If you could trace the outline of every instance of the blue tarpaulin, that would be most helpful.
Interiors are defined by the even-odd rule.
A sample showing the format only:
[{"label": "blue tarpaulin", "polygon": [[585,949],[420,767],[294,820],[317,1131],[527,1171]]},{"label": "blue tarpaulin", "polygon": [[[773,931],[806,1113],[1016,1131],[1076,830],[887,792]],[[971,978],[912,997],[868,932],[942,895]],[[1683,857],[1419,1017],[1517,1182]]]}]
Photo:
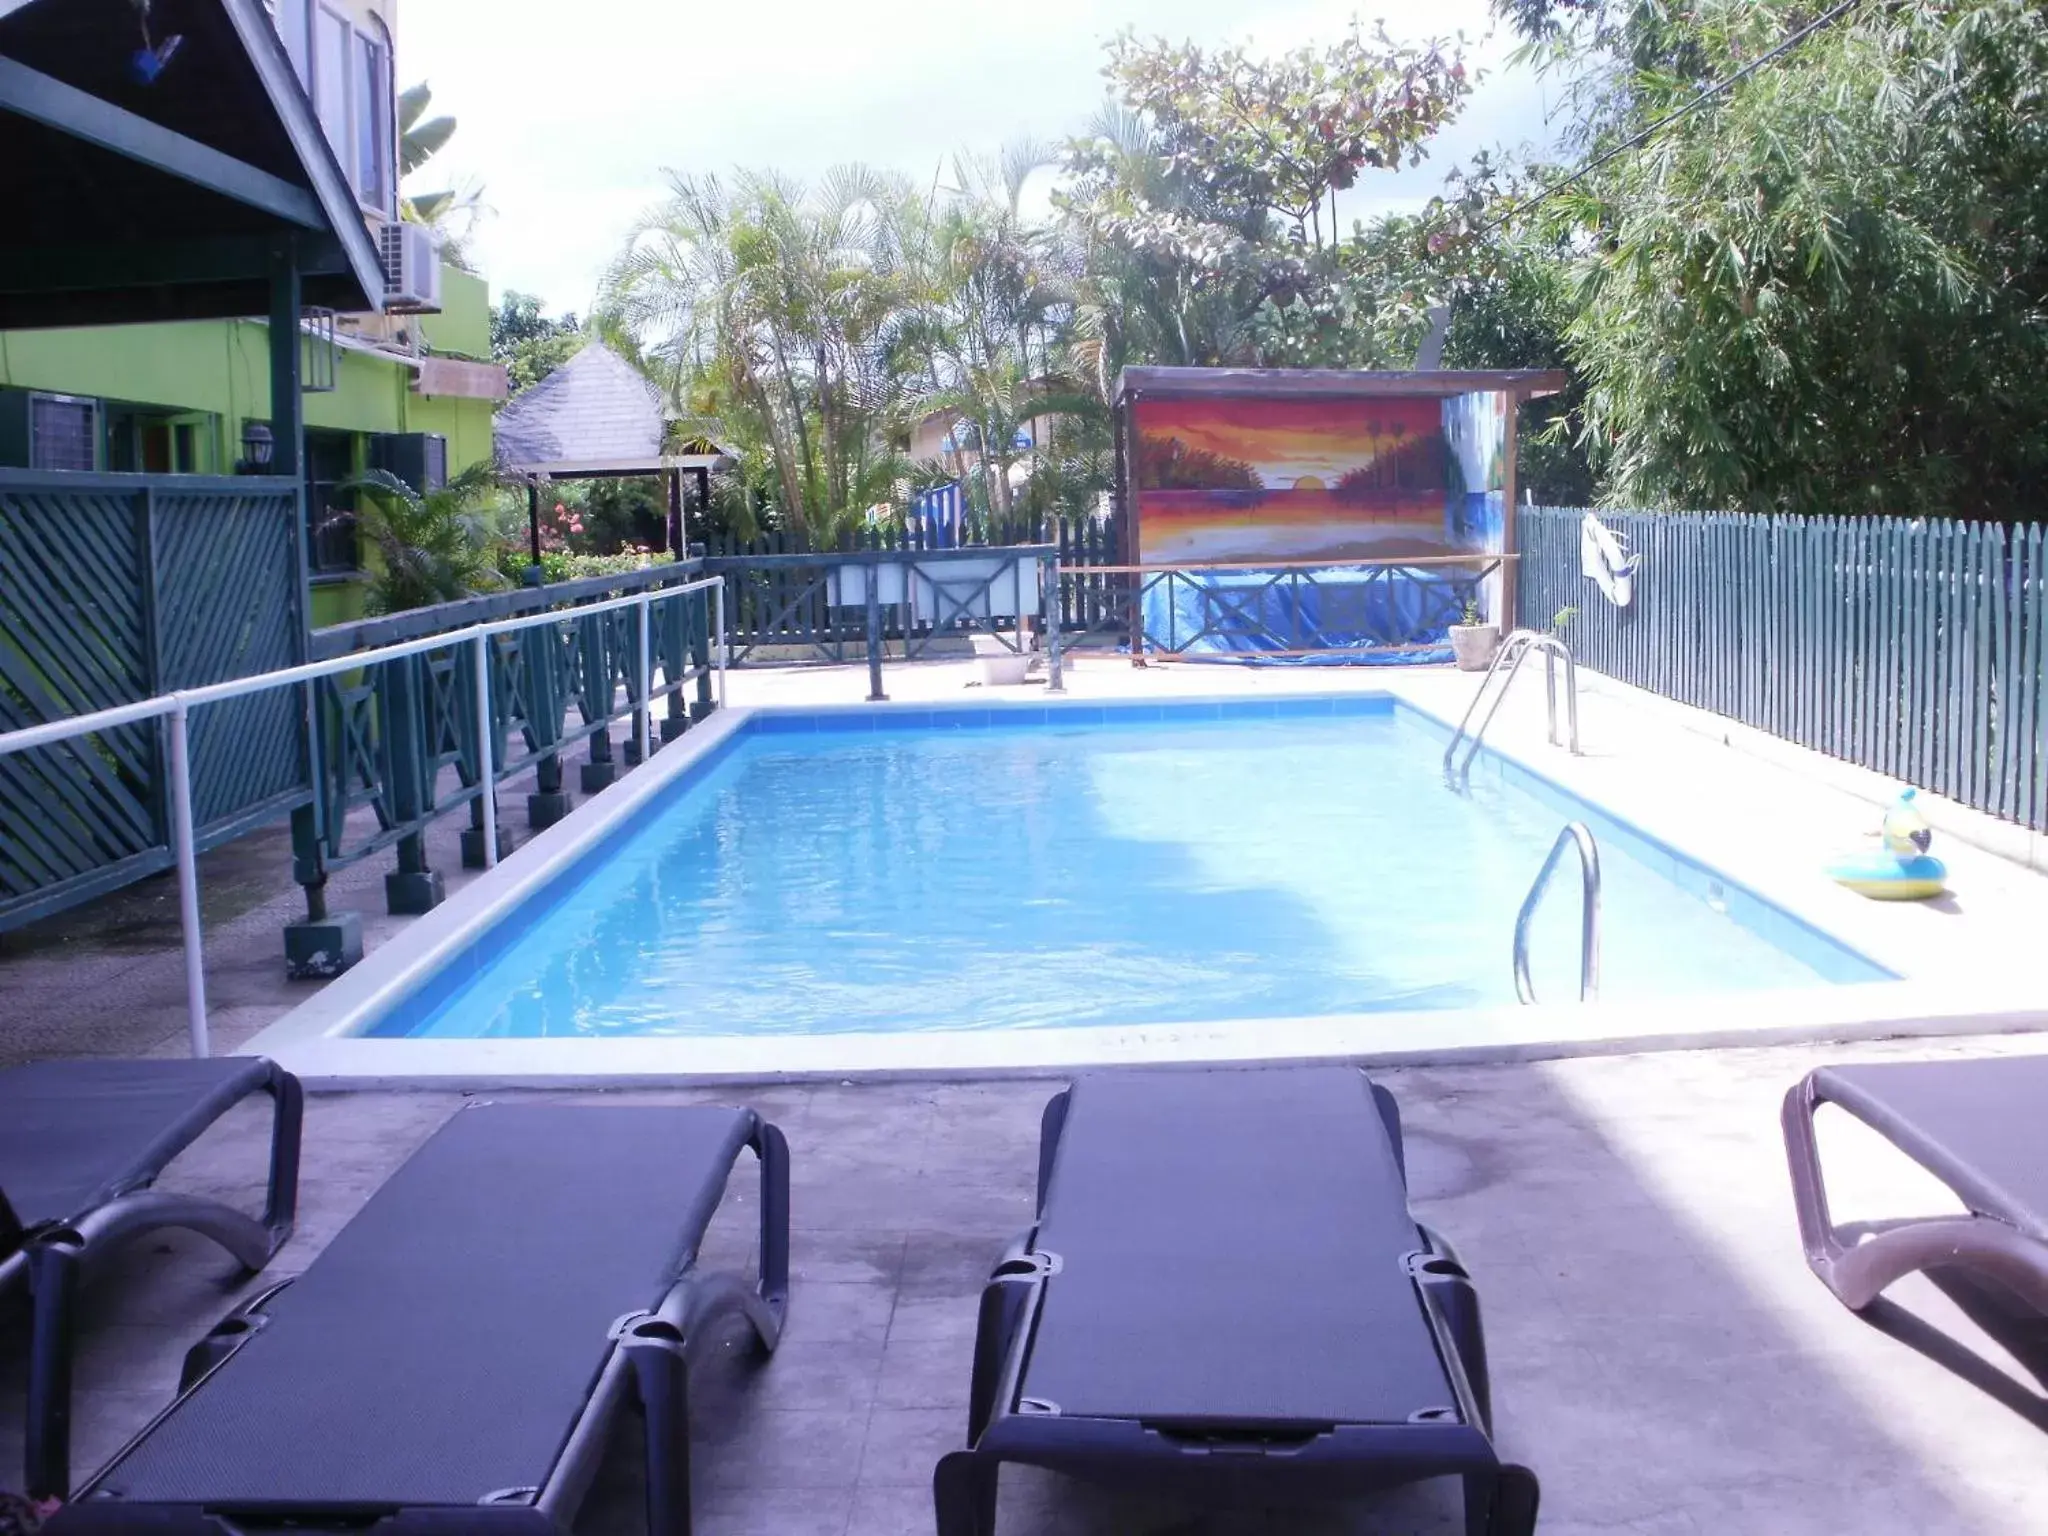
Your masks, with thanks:
[{"label": "blue tarpaulin", "polygon": [[[1413,567],[1340,568],[1257,571],[1177,571],[1147,580],[1141,608],[1146,648],[1199,658],[1293,660],[1318,663],[1409,664],[1451,660],[1446,627],[1457,620],[1479,580],[1477,571]],[[1298,658],[1272,654],[1303,651],[1326,653]]]}]

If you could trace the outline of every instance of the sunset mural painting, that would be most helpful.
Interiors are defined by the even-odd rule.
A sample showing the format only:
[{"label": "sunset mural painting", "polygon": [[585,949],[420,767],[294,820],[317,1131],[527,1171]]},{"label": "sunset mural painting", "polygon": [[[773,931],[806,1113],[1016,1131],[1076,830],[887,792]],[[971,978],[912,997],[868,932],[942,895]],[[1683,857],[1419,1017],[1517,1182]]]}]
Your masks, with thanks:
[{"label": "sunset mural painting", "polygon": [[1504,396],[1438,398],[1174,398],[1138,401],[1135,407],[1139,564],[1343,561],[1498,551],[1504,472]]},{"label": "sunset mural painting", "polygon": [[[1513,465],[1510,435],[1518,397],[1550,392],[1562,380],[1528,373],[1357,373],[1159,368],[1127,370],[1118,388],[1124,461],[1121,501],[1132,565],[1185,570],[1143,581],[1142,626],[1154,649],[1178,649],[1241,652],[1293,649],[1287,637],[1310,637],[1319,646],[1386,651],[1389,659],[1433,659],[1449,624],[1510,544]],[[1497,579],[1486,582],[1496,612],[1501,595]]]}]

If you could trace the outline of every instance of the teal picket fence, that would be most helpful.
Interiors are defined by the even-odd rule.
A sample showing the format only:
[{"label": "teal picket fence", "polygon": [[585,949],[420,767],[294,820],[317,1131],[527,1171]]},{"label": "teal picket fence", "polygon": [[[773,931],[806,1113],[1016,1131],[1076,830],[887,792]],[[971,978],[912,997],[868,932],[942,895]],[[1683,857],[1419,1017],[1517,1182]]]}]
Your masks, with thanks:
[{"label": "teal picket fence", "polygon": [[1617,609],[1582,572],[1579,509],[1527,507],[1519,510],[1518,622],[1541,629],[1571,607],[1561,632],[1580,663],[1606,675],[1916,785],[2000,818],[2048,831],[2048,555],[2043,526],[1939,520],[1601,512],[1601,519],[1641,561],[1630,606]]}]

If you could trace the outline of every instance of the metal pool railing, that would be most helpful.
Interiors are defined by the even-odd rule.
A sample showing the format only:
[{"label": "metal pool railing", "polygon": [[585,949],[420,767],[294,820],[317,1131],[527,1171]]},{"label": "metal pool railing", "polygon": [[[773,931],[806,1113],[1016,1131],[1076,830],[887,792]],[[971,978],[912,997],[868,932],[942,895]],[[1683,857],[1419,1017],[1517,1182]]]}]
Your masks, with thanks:
[{"label": "metal pool railing", "polygon": [[475,625],[306,664],[166,694],[104,710],[0,734],[0,757],[156,719],[165,721],[171,818],[186,984],[188,1038],[194,1057],[210,1054],[190,763],[189,724],[193,709],[273,689],[296,687],[303,692],[310,741],[316,703],[312,686],[324,679],[435,650],[470,648],[478,751],[477,773],[486,868],[498,862],[498,837],[495,795],[498,722],[492,707],[492,640],[497,636],[543,625],[576,621],[614,610],[636,608],[638,647],[633,728],[643,756],[650,750],[651,619],[653,606],[706,590],[713,592],[717,702],[722,709],[726,701],[724,584],[721,577],[711,577],[655,591],[644,591],[569,610],[552,611]]},{"label": "metal pool railing", "polygon": [[1583,822],[1569,822],[1558,834],[1516,917],[1513,945],[1513,972],[1518,999],[1525,1005],[1537,1002],[1530,971],[1528,945],[1530,928],[1541,897],[1559,865],[1567,847],[1577,847],[1582,873],[1580,984],[1580,1002],[1597,1001],[1600,979],[1600,935],[1602,880],[1597,845],[1589,828]]},{"label": "metal pool railing", "polygon": [[[1565,662],[1568,747],[1573,756],[1580,755],[1576,669],[1570,650],[1556,637],[1521,628],[1508,636],[1501,646],[1445,750],[1442,763],[1446,786],[1463,789],[1484,735],[1529,653],[1540,650],[1545,655],[1548,738],[1552,746],[1567,744],[1558,736],[1556,662],[1560,656]],[[1505,676],[1475,730],[1467,730],[1496,678],[1506,668]],[[1461,744],[1467,749],[1461,762],[1457,755]]]}]

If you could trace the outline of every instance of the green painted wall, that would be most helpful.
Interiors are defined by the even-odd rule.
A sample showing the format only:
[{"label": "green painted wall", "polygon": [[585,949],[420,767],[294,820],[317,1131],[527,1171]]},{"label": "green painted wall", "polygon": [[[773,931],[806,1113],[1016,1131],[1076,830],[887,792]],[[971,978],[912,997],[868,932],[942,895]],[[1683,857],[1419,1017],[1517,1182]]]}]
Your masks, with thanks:
[{"label": "green painted wall", "polygon": [[[260,321],[238,320],[104,328],[0,332],[0,384],[210,414],[218,418],[212,470],[230,471],[238,457],[242,420],[269,416],[268,326]],[[426,397],[410,390],[411,370],[399,361],[352,349],[342,350],[334,391],[305,395],[306,425],[369,433],[434,432],[447,437],[450,473],[490,457],[493,401]],[[443,314],[421,317],[421,331],[434,349],[482,359],[489,356],[489,293],[483,280],[443,269]]]},{"label": "green painted wall", "polygon": [[315,630],[333,625],[353,622],[366,616],[364,584],[358,580],[329,580],[315,583],[310,590],[311,626]]},{"label": "green painted wall", "polygon": [[[240,456],[243,420],[269,418],[268,325],[256,320],[235,320],[123,327],[0,332],[0,387],[38,390],[211,415],[215,419],[209,460],[196,466],[203,472],[230,473]],[[341,350],[334,390],[304,396],[306,426],[363,433],[433,432],[446,438],[450,474],[491,457],[493,401],[420,396],[410,388],[412,371],[401,361],[354,349]],[[443,267],[443,312],[416,318],[424,339],[435,352],[483,360],[490,356],[490,296],[484,280]],[[312,589],[312,622],[316,628],[363,617],[362,582],[344,578],[317,580]],[[27,462],[25,407],[17,424],[0,408],[0,464]],[[0,396],[0,407],[25,399]]]},{"label": "green painted wall", "polygon": [[482,278],[442,266],[442,312],[420,317],[422,333],[435,350],[479,360],[490,359],[490,324],[491,304],[488,285]]}]

